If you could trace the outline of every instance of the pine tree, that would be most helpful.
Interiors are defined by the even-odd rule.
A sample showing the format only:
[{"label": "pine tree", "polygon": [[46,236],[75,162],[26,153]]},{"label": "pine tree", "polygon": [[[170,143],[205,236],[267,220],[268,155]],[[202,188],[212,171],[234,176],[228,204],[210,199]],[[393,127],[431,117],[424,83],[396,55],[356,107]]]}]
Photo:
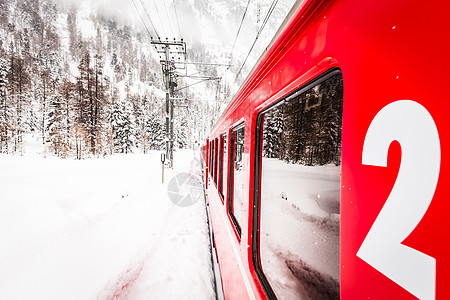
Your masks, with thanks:
[{"label": "pine tree", "polygon": [[114,104],[109,118],[111,127],[113,134],[114,146],[116,152],[125,153],[132,153],[132,148],[135,142],[135,138],[133,124],[132,106],[128,103],[116,102]]},{"label": "pine tree", "polygon": [[76,124],[76,112],[75,108],[76,100],[76,85],[72,82],[66,78],[64,78],[60,87],[60,93],[62,96],[64,120],[65,120],[64,129],[65,142],[68,146],[69,151],[73,148],[73,141],[71,138],[71,133],[72,129]]},{"label": "pine tree", "polygon": [[174,146],[177,148],[182,149],[187,148],[189,143],[188,136],[188,123],[186,119],[187,118],[177,118],[174,128]]},{"label": "pine tree", "polygon": [[154,111],[146,116],[145,127],[144,132],[145,130],[145,137],[149,144],[149,148],[152,150],[162,150],[164,143],[164,128],[161,117]]},{"label": "pine tree", "polygon": [[263,148],[263,156],[270,158],[276,158],[280,157],[281,148],[280,148],[282,136],[284,128],[284,123],[283,116],[282,107],[278,107],[265,114],[265,120],[263,130],[263,139],[264,143]]},{"label": "pine tree", "polygon": [[61,154],[66,152],[65,140],[64,138],[63,121],[62,100],[60,96],[55,95],[50,98],[47,118],[47,127],[46,131],[50,134],[48,138],[55,155],[60,156]]},{"label": "pine tree", "polygon": [[29,72],[25,67],[24,58],[18,57],[13,53],[10,58],[10,63],[7,77],[9,84],[9,89],[8,93],[11,97],[13,109],[12,112],[12,130],[14,146],[14,152],[18,151],[21,147],[23,135],[26,129],[24,119],[25,113],[29,106],[29,100],[30,78]]},{"label": "pine tree", "polygon": [[0,59],[0,153],[8,152],[9,132],[10,125],[9,122],[11,115],[10,110],[7,99],[7,87],[8,83],[7,74],[7,64],[4,59]]},{"label": "pine tree", "polygon": [[104,102],[105,94],[105,89],[103,85],[103,62],[101,56],[95,54],[93,66],[91,66],[91,56],[89,52],[86,52],[80,62],[78,68],[81,75],[77,78],[78,92],[78,104],[77,108],[79,112],[78,125],[85,129],[90,142],[90,153],[96,155],[101,147],[97,143],[101,137],[101,124],[100,119],[101,115],[101,111],[103,107],[102,102]]},{"label": "pine tree", "polygon": [[134,127],[135,121],[132,110],[132,106],[131,103],[127,102],[123,104],[123,113],[124,111],[123,117],[124,115],[121,131],[122,131],[121,142],[122,149],[122,153],[131,153],[136,140],[135,135],[135,129]]}]

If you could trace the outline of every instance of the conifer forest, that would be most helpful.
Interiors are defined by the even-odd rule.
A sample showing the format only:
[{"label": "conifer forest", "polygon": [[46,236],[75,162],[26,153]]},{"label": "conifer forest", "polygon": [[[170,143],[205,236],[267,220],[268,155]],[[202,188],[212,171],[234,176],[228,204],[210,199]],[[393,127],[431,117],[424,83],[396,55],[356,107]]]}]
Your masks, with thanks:
[{"label": "conifer forest", "polygon": [[[164,145],[164,88],[159,59],[145,32],[100,14],[87,14],[75,6],[56,3],[50,0],[0,0],[0,153],[22,153],[27,150],[23,140],[27,136],[32,136],[44,145],[46,153],[62,157],[82,158],[132,152],[139,148],[144,153],[150,150],[161,150]],[[200,114],[201,110],[208,109],[205,104],[197,101],[190,101],[176,111],[174,128],[175,148],[191,147],[201,137],[195,128],[207,129],[199,124],[212,112]],[[191,94],[185,89],[179,96],[188,98]],[[202,55],[200,49],[196,55]],[[214,86],[210,85],[213,92]]]}]

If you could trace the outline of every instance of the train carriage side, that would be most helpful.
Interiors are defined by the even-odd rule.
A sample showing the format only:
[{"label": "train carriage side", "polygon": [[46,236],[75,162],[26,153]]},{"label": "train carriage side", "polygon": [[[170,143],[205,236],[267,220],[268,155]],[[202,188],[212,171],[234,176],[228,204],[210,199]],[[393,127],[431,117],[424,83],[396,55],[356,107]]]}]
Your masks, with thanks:
[{"label": "train carriage side", "polygon": [[259,299],[269,298],[292,299],[447,299],[449,294],[445,285],[450,280],[449,239],[445,221],[450,205],[446,200],[450,197],[444,183],[449,182],[448,149],[450,134],[447,115],[450,107],[445,88],[448,82],[450,40],[445,36],[450,28],[450,3],[442,1],[428,5],[419,0],[402,1],[312,0],[297,3],[295,10],[209,135],[205,148],[205,161],[208,168],[208,200],[224,295],[226,299]]}]

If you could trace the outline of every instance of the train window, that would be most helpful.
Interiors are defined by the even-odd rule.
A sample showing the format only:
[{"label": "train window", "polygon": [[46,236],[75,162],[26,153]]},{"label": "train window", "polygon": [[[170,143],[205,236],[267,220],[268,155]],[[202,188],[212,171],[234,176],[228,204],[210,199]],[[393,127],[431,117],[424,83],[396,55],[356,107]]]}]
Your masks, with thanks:
[{"label": "train window", "polygon": [[213,162],[214,164],[213,159],[214,161],[213,156],[213,143],[214,145],[213,141],[209,142],[211,143],[210,155],[211,159],[210,168],[210,173],[212,177],[213,171]]},{"label": "train window", "polygon": [[212,154],[211,152],[212,158],[211,174],[211,175],[213,178],[214,181],[214,167],[215,163],[216,163],[214,154],[215,152],[215,142],[213,139],[212,144]]},{"label": "train window", "polygon": [[214,175],[214,180],[217,186],[218,168],[218,162],[219,164],[218,155],[218,151],[219,147],[220,147],[218,138],[216,138],[215,141],[215,146],[216,144],[215,151],[215,158]]},{"label": "train window", "polygon": [[209,159],[208,146],[208,142],[207,142],[204,149],[206,166],[207,168],[209,164]]},{"label": "train window", "polygon": [[233,129],[231,135],[230,161],[229,172],[230,176],[229,191],[228,190],[229,212],[239,237],[241,234],[241,227],[243,215],[242,211],[243,207],[243,184],[244,186],[243,177],[243,165],[244,143],[244,139],[245,131],[244,124],[242,124]]},{"label": "train window", "polygon": [[224,198],[223,187],[228,185],[227,184],[227,178],[226,174],[227,166],[227,136],[226,134],[222,134],[220,138],[221,143],[220,141],[221,146],[220,150],[220,154],[219,175],[219,192],[222,198],[223,200]]},{"label": "train window", "polygon": [[208,171],[210,170],[211,160],[211,144],[212,143],[208,142]]},{"label": "train window", "polygon": [[259,233],[253,230],[253,260],[258,274],[269,298],[292,299],[339,299],[340,257],[339,249],[340,231],[340,185],[341,139],[343,100],[343,80],[340,71],[335,70],[276,104],[258,116],[257,148],[257,164],[260,174],[255,180],[260,180],[260,190],[255,192],[255,199],[260,199],[253,220],[259,220]]},{"label": "train window", "polygon": [[211,141],[210,144],[210,174],[212,174],[213,158],[213,154],[212,156],[213,150],[213,141]]}]

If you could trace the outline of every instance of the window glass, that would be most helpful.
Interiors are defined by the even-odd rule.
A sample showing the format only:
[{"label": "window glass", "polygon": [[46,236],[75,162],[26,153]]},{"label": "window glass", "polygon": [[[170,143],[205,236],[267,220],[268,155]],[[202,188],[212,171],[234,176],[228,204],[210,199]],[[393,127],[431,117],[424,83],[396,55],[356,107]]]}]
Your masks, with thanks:
[{"label": "window glass", "polygon": [[216,138],[215,141],[215,146],[216,144],[215,151],[215,158],[214,175],[214,180],[217,185],[218,169],[219,158],[218,156],[219,142],[218,138]]},{"label": "window glass", "polygon": [[243,188],[244,184],[243,177],[243,165],[244,143],[244,136],[245,134],[244,127],[243,125],[233,130],[232,135],[232,156],[231,156],[233,163],[230,167],[230,171],[232,175],[232,189],[233,191],[230,198],[231,200],[229,206],[233,221],[240,236],[240,224],[242,224],[243,212],[242,213],[243,205]]},{"label": "window glass", "polygon": [[211,175],[213,178],[214,181],[214,165],[216,162],[214,155],[214,149],[216,145],[215,146],[214,139],[211,143],[212,147],[211,148],[211,157],[212,161],[210,162],[212,162],[211,167]]},{"label": "window glass", "polygon": [[213,141],[211,141],[210,144],[210,159],[211,157],[210,162],[210,173],[212,177],[213,167],[214,160],[213,155]]},{"label": "window glass", "polygon": [[224,135],[221,135],[221,151],[220,158],[219,179],[219,190],[223,200],[224,196],[223,189],[224,185],[226,188],[227,184],[227,173],[226,175],[227,167],[227,159],[228,161],[227,152],[227,138],[226,134],[222,134]]},{"label": "window glass", "polygon": [[294,95],[267,111],[263,116],[261,172],[260,223],[260,256],[262,269],[273,291],[279,299],[339,299],[340,254],[339,249],[340,215],[340,185],[341,139],[343,96],[343,83],[341,74],[336,74],[298,95]]},{"label": "window glass", "polygon": [[211,153],[211,142],[209,142],[209,149],[208,153],[209,157],[208,164],[209,162],[208,166],[209,168],[209,172],[211,172],[211,158],[212,160]]}]

